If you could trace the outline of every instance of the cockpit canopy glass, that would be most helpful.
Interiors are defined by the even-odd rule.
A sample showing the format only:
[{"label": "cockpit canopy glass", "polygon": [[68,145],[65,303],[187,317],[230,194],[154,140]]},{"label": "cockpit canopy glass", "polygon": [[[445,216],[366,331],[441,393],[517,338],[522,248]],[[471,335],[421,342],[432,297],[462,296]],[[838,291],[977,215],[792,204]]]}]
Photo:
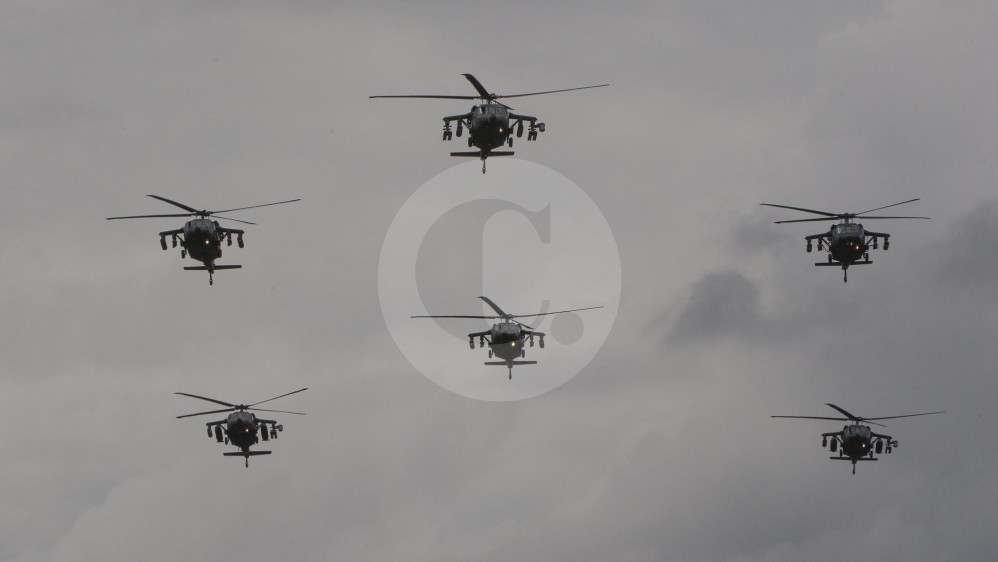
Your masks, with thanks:
[{"label": "cockpit canopy glass", "polygon": [[863,227],[858,224],[851,224],[839,224],[833,226],[833,233],[839,236],[854,237],[862,237],[864,233]]},{"label": "cockpit canopy glass", "polygon": [[502,334],[516,334],[519,330],[519,326],[513,323],[503,323],[496,325],[496,332]]}]

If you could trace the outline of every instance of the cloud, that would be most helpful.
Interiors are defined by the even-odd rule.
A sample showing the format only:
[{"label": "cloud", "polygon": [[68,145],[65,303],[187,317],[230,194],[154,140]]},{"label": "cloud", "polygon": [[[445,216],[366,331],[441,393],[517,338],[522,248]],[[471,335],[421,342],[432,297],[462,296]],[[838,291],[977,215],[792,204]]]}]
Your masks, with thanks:
[{"label": "cloud", "polygon": [[725,271],[707,274],[695,283],[690,290],[690,295],[680,308],[678,315],[670,330],[669,338],[675,342],[700,342],[714,340],[728,336],[749,334],[760,324],[759,301],[758,290],[752,282],[736,271]]}]

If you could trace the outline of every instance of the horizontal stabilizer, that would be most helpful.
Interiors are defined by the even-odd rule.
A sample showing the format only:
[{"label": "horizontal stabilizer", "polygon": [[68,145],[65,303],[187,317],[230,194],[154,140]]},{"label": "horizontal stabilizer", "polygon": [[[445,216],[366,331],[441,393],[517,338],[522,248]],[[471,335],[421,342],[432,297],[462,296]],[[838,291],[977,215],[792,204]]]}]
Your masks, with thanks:
[{"label": "horizontal stabilizer", "polygon": [[[869,461],[877,461],[877,458],[862,457],[855,459],[856,462]],[[834,460],[845,460],[849,461],[854,460],[849,457],[829,457],[829,459]]]},{"label": "horizontal stabilizer", "polygon": [[[213,270],[235,269],[239,269],[243,267],[240,265],[215,265]],[[183,269],[190,271],[209,271],[208,267],[204,266],[187,266]]]},{"label": "horizontal stabilizer", "polygon": [[[842,267],[844,263],[840,262],[834,262],[830,263],[826,262],[818,262],[814,264],[815,266],[836,267]],[[866,260],[868,261],[860,261],[852,262],[848,264],[849,266],[856,265],[872,264],[872,261]]]},{"label": "horizontal stabilizer", "polygon": [[[464,152],[451,152],[449,156],[456,157],[475,157],[480,158],[483,154],[479,151],[468,151]],[[486,157],[497,156],[513,156],[515,152],[511,151],[493,151],[486,154]]]},{"label": "horizontal stabilizer", "polygon": [[[492,362],[485,362],[484,365],[499,366],[506,366],[510,364],[504,361],[494,361]],[[513,361],[511,365],[528,365],[537,364],[537,361]]]},{"label": "horizontal stabilizer", "polygon": [[268,455],[272,453],[271,451],[249,451],[245,452],[226,452],[222,454],[225,456],[249,456]]}]

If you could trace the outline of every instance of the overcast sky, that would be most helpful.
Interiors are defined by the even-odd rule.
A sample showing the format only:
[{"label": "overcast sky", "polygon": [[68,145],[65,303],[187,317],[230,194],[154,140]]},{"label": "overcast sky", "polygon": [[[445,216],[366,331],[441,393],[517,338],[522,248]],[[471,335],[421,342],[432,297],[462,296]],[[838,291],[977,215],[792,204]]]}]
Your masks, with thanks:
[{"label": "overcast sky", "polygon": [[[998,560],[998,447],[998,60],[998,4],[983,1],[701,2],[158,2],[0,1],[0,311],[4,326],[0,340],[0,561],[344,560],[399,561],[685,561]],[[395,215],[422,184],[461,161],[446,156],[464,141],[440,142],[441,117],[465,112],[470,101],[368,100],[373,93],[472,93],[463,73],[474,73],[491,92],[514,93],[609,82],[610,88],[516,100],[515,108],[548,123],[537,143],[518,142],[516,157],[544,165],[576,183],[602,211],[620,249],[622,292],[608,340],[590,364],[571,380],[536,398],[499,404],[470,399],[436,386],[407,361],[385,326],[378,293],[379,254]],[[155,233],[182,225],[183,220],[105,221],[104,216],[173,211],[145,194],[163,195],[201,208],[230,208],[302,196],[304,203],[246,212],[246,249],[225,248],[225,260],[245,269],[219,272],[211,288],[203,272],[185,272],[177,251],[161,252]],[[814,268],[803,239],[824,225],[773,225],[796,214],[757,205],[770,202],[837,211],[858,211],[916,197],[923,200],[897,209],[932,219],[874,223],[893,235],[890,250],[872,252],[873,265],[853,268],[847,285],[836,268]],[[311,390],[273,405],[309,414],[283,417],[286,432],[246,469],[204,434],[203,419],[175,420],[208,404],[171,394],[180,390],[240,403],[259,400],[307,385]],[[849,464],[828,461],[819,433],[840,429],[838,422],[770,419],[773,414],[829,415],[828,401],[867,417],[944,409],[945,415],[888,422],[898,450],[850,475]],[[432,296],[445,313],[477,313],[482,286]],[[539,291],[532,276],[513,266],[505,302]],[[457,340],[425,342],[442,356],[484,357]],[[508,384],[539,372],[551,346]],[[483,366],[468,376],[505,378],[505,372]],[[498,179],[511,162],[492,158],[488,166]],[[457,251],[441,269],[468,264]]]}]

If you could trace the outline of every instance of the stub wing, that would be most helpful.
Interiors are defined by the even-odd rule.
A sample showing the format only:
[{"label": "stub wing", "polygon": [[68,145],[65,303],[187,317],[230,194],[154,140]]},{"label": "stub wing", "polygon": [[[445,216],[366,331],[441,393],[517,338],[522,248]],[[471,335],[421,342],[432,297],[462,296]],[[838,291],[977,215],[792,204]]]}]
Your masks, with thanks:
[{"label": "stub wing", "polygon": [[515,114],[510,112],[509,118],[513,120],[520,120],[528,122],[532,124],[537,121],[537,117]]}]

